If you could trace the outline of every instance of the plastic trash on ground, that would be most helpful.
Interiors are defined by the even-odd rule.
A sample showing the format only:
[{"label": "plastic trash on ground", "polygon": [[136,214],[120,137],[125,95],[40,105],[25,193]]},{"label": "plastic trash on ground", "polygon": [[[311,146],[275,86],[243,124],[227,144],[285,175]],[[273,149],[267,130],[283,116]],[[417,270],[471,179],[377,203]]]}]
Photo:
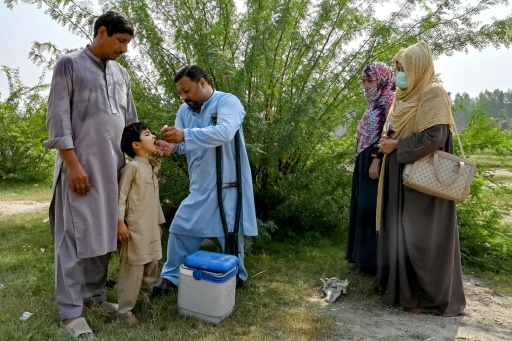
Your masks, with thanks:
[{"label": "plastic trash on ground", "polygon": [[18,318],[22,321],[25,321],[33,315],[32,313],[28,312],[24,312],[20,318]]},{"label": "plastic trash on ground", "polygon": [[337,279],[339,278],[333,277],[335,278],[330,278],[320,279],[323,283],[323,291],[326,296],[325,301],[329,303],[333,303],[342,293],[345,294],[347,293],[348,279],[342,280]]}]

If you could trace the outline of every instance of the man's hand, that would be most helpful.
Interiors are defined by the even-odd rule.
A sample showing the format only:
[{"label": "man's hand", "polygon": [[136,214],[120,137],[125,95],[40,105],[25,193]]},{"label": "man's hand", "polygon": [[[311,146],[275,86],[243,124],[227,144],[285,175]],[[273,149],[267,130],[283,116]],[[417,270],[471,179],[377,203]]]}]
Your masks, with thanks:
[{"label": "man's hand", "polygon": [[70,182],[70,186],[73,192],[77,193],[78,195],[85,196],[90,190],[90,185],[88,180],[88,176],[81,164],[74,150],[75,149],[68,149],[66,150],[59,150],[60,155],[66,165],[67,171],[67,175]]},{"label": "man's hand", "polygon": [[380,167],[381,159],[377,158],[373,158],[371,165],[369,169],[369,175],[370,179],[379,179],[380,171]]},{"label": "man's hand", "polygon": [[168,143],[164,141],[158,139],[155,143],[157,147],[155,154],[160,157],[166,157],[170,155],[174,150],[176,148],[176,144],[174,143]]},{"label": "man's hand", "polygon": [[118,237],[119,241],[123,242],[123,243],[128,241],[130,239],[130,235],[129,230],[123,220],[118,220]]},{"label": "man's hand", "polygon": [[160,131],[162,136],[166,142],[171,143],[180,143],[184,141],[184,133],[183,129],[174,126],[172,127],[165,127]]}]

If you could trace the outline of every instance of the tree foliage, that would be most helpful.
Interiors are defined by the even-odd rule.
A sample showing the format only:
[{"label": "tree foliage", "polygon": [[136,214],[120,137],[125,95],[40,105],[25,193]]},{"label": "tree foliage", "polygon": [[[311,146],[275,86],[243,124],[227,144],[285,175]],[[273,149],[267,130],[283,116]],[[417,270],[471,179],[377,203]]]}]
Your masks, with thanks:
[{"label": "tree foliage", "polygon": [[46,99],[41,93],[48,86],[40,84],[34,87],[26,87],[21,83],[18,70],[3,66],[3,71],[8,77],[9,94],[6,100],[0,102],[0,117],[2,136],[0,140],[0,178],[33,179],[48,179],[51,175],[51,171],[54,159],[52,153],[43,147],[42,143],[48,136],[45,127]]},{"label": "tree foliage", "polygon": [[458,127],[464,128],[468,119],[470,118],[474,110],[480,110],[484,109],[486,114],[496,119],[497,119],[495,125],[504,128],[508,128],[512,126],[512,90],[504,91],[498,89],[491,91],[487,90],[480,92],[476,98],[472,98],[466,93],[456,94],[454,100],[454,106],[456,107],[459,114],[457,118]]},{"label": "tree foliage", "polygon": [[[367,63],[377,60],[388,62],[398,50],[423,39],[432,46],[435,55],[464,51],[471,47],[481,49],[488,46],[509,47],[512,40],[512,18],[496,20],[491,24],[482,25],[474,18],[492,6],[506,4],[505,0],[460,1],[456,0],[403,0],[392,2],[360,0],[245,0],[112,0],[101,9],[116,9],[127,13],[136,25],[136,35],[133,42],[136,52],[121,60],[131,74],[134,94],[140,116],[156,129],[173,122],[180,102],[173,82],[174,74],[185,64],[196,63],[204,67],[216,89],[232,93],[240,98],[247,112],[244,128],[254,179],[258,217],[264,221],[272,220],[284,231],[291,231],[280,227],[291,226],[295,232],[331,230],[345,223],[350,188],[349,184],[354,154],[353,137],[355,123],[364,111],[365,103],[359,80],[362,69]],[[93,20],[99,12],[88,3],[69,0],[3,0],[10,9],[19,2],[42,6],[52,18],[76,34],[90,39]],[[174,157],[164,163],[167,180],[162,191],[165,203],[173,210],[187,193],[186,166],[182,157]],[[32,59],[50,68],[61,52],[50,42],[34,44]],[[348,132],[341,138],[331,134],[341,123]]]},{"label": "tree foliage", "polygon": [[[512,207],[512,189],[494,180],[493,170],[477,163],[478,170],[472,184],[470,197],[467,201],[459,205],[457,210],[460,233],[462,257],[466,264],[472,264],[483,270],[503,271],[508,272],[512,271],[512,238],[511,223],[503,220],[504,216],[510,215]],[[496,155],[504,160],[512,155],[512,134],[508,131],[496,126],[496,121],[489,113],[488,105],[480,104],[473,108],[464,130],[460,135],[465,153],[472,155],[479,154]],[[456,143],[455,143],[456,154],[462,155]],[[456,106],[455,118],[465,112],[459,113]],[[498,206],[495,201],[501,202]]]}]

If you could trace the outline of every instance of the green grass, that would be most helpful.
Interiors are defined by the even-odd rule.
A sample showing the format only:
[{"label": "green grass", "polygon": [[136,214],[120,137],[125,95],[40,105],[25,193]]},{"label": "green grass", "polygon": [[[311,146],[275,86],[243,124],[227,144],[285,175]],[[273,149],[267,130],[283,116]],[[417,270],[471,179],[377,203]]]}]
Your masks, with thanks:
[{"label": "green grass", "polygon": [[[314,243],[301,246],[272,244],[255,254],[247,256],[247,267],[251,274],[261,273],[251,279],[242,289],[237,291],[235,308],[232,314],[217,327],[189,317],[182,317],[178,314],[177,295],[173,294],[154,301],[151,305],[137,306],[135,312],[143,322],[138,328],[128,328],[116,317],[104,315],[97,311],[87,311],[85,316],[100,340],[287,340],[318,340],[330,338],[336,327],[333,321],[322,312],[322,304],[319,296],[321,283],[319,278],[338,276],[345,265],[340,263],[340,250],[331,242],[324,241],[319,244]],[[4,340],[68,340],[69,338],[60,335],[58,329],[58,318],[54,295],[53,262],[53,243],[46,211],[0,216],[0,282],[4,287],[0,291],[0,334]],[[20,185],[18,190],[23,191],[32,199],[49,200],[48,190],[44,196],[37,187]],[[27,199],[18,195],[12,195],[6,191],[19,192],[11,186],[2,187],[0,198]],[[116,253],[110,264],[109,279],[117,279],[118,259]],[[107,289],[108,300],[116,302],[116,294],[114,289]],[[25,310],[35,314],[26,321],[18,320]]]},{"label": "green grass", "polygon": [[[374,292],[372,278],[361,274],[343,260],[344,244],[339,237],[322,239],[304,236],[300,239],[283,242],[259,240],[254,246],[252,254],[246,256],[246,267],[252,276],[242,289],[237,290],[235,308],[232,314],[219,325],[214,326],[189,317],[183,317],[178,314],[177,295],[173,294],[157,299],[150,304],[136,306],[135,312],[142,322],[137,328],[128,328],[117,317],[105,315],[98,311],[86,311],[85,316],[100,340],[317,340],[358,339],[352,330],[350,319],[343,325],[335,324],[334,318],[325,313],[327,308],[321,297],[321,278],[336,277],[349,280],[349,294],[342,298],[346,304],[370,310],[387,307],[381,295]],[[0,292],[0,340],[70,340],[59,334],[58,326],[59,320],[55,303],[53,268],[53,243],[47,218],[47,214],[45,210],[38,212],[0,216],[0,282],[4,287]],[[49,201],[51,192],[48,187],[29,184],[0,182],[0,200],[26,200]],[[481,272],[477,269],[465,268],[464,272],[482,276],[497,292],[512,295],[512,286],[509,275]],[[117,280],[118,257],[116,252],[112,258],[109,269],[109,279]],[[26,321],[18,320],[25,310],[35,314]],[[116,302],[115,289],[107,289],[108,300]]]},{"label": "green grass", "polygon": [[[246,266],[253,277],[237,292],[235,308],[232,314],[217,327],[189,317],[183,317],[178,314],[177,295],[173,294],[154,300],[151,305],[136,306],[134,313],[143,321],[139,327],[128,329],[120,319],[94,311],[85,312],[85,316],[100,340],[321,340],[336,339],[340,326],[325,313],[326,306],[321,297],[321,278],[334,277],[350,279],[350,286],[354,288],[344,299],[363,305],[384,305],[383,298],[372,291],[372,279],[356,272],[342,260],[342,248],[339,241],[305,239],[283,243],[259,241],[254,247],[254,254],[246,255]],[[0,335],[7,340],[68,340],[69,338],[60,335],[58,329],[59,320],[55,303],[53,269],[53,243],[45,210],[37,212],[0,216],[0,282],[4,287],[0,292]],[[49,200],[51,190],[43,190],[30,184],[0,185],[0,200]],[[118,256],[114,253],[109,268],[109,279],[117,280]],[[35,314],[26,321],[18,320],[25,310]],[[115,289],[107,289],[108,300],[116,302]],[[350,327],[347,323],[345,336],[350,339]]]},{"label": "green grass", "polygon": [[34,183],[32,181],[31,183],[13,180],[5,180],[1,179],[0,182],[0,201],[37,201],[39,202],[50,201],[51,197],[51,189],[52,185],[51,181],[45,181]]},{"label": "green grass", "polygon": [[512,169],[512,157],[508,155],[509,156],[501,156],[489,154],[477,154],[473,155],[469,155],[468,158],[471,161],[475,162],[478,166],[492,168],[499,168]]}]

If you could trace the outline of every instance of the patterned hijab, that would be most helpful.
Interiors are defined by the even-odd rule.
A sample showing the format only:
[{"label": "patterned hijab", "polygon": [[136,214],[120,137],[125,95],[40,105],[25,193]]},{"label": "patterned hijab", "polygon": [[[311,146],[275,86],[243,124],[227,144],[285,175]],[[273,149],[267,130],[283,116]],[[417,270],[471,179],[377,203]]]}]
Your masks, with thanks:
[{"label": "patterned hijab", "polygon": [[378,84],[374,87],[364,84],[366,97],[368,102],[368,106],[359,123],[356,135],[356,145],[357,143],[356,155],[358,155],[367,148],[378,140],[381,134],[384,123],[394,98],[395,85],[391,69],[385,63],[379,62],[372,62],[366,66],[362,73],[362,77],[372,80],[378,80]]}]

